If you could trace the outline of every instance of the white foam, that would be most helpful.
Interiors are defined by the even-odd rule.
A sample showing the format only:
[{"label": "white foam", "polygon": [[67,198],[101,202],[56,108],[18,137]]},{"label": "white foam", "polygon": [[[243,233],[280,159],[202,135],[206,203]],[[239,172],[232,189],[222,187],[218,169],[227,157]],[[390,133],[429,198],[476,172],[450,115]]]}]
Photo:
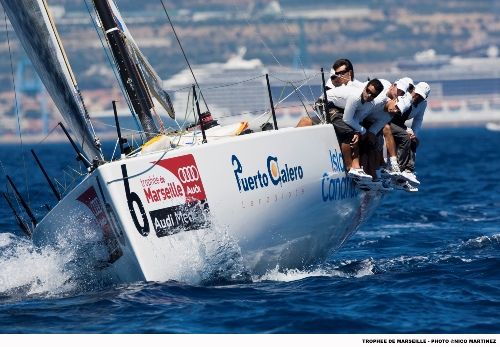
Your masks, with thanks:
[{"label": "white foam", "polygon": [[349,260],[341,262],[339,265],[327,265],[325,264],[318,268],[308,270],[290,269],[285,269],[281,270],[278,266],[268,272],[262,276],[253,278],[254,282],[268,281],[287,282],[302,280],[302,279],[314,277],[328,277],[359,278],[373,275],[374,271],[375,265],[372,259],[359,260]]},{"label": "white foam", "polygon": [[15,296],[21,295],[46,294],[57,294],[75,289],[69,281],[71,274],[65,271],[65,265],[71,258],[71,253],[63,254],[50,247],[36,248],[28,240],[17,237],[11,234],[0,234],[0,249],[1,253],[0,258],[0,293],[5,293]]},{"label": "white foam", "polygon": [[500,244],[500,234],[496,234],[489,236],[483,235],[485,236],[480,236],[463,242],[460,246],[461,248],[472,249],[477,249],[494,245],[496,245]]},{"label": "white foam", "polygon": [[[305,278],[314,277],[326,276],[330,277],[335,276],[334,272],[329,272],[325,270],[321,269],[311,270],[304,270],[292,269],[280,271],[279,266],[267,272],[262,276],[253,278],[254,282],[268,281],[285,282],[297,281]],[[340,272],[336,272],[336,276],[342,277],[343,274]]]}]

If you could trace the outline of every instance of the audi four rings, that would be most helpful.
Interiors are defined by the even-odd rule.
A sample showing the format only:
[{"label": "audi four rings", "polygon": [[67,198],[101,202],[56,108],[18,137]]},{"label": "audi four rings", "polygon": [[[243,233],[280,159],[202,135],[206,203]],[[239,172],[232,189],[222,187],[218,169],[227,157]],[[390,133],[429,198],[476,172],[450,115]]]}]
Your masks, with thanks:
[{"label": "audi four rings", "polygon": [[188,183],[192,182],[197,181],[201,178],[197,169],[194,165],[190,165],[190,166],[183,167],[178,169],[177,173],[179,178],[182,183]]}]

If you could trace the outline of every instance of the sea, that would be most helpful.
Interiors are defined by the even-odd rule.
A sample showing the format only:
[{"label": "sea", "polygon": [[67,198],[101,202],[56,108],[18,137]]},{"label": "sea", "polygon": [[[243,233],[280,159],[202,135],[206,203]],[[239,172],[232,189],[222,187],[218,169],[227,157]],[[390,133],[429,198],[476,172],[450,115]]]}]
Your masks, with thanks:
[{"label": "sea", "polygon": [[[10,209],[2,197],[0,204],[0,333],[9,334],[279,334],[500,334],[500,133],[478,128],[423,128],[417,159],[417,174],[421,184],[418,193],[399,191],[389,192],[373,215],[342,248],[328,257],[326,261],[306,269],[275,269],[262,276],[238,276],[243,267],[231,266],[226,280],[199,283],[165,282],[141,282],[117,285],[101,283],[76,276],[78,266],[70,252],[49,247],[37,248],[22,233]],[[80,174],[67,168],[75,165],[75,154],[69,143],[27,145],[20,143],[0,146],[1,190],[7,190],[5,175],[11,176],[22,194],[38,209],[53,206],[56,201],[29,152],[33,147],[51,177],[58,177],[58,187],[70,187]],[[233,251],[218,256],[237,259]],[[108,142],[106,151],[110,156],[114,145]]]}]

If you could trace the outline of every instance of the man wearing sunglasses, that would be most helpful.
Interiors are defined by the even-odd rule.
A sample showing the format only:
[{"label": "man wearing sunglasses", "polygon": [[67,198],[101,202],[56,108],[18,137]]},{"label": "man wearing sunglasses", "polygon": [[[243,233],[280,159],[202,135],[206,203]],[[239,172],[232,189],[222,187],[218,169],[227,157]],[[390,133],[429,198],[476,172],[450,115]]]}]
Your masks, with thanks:
[{"label": "man wearing sunglasses", "polygon": [[373,100],[383,91],[383,85],[379,80],[374,79],[366,83],[364,88],[352,85],[342,89],[334,88],[327,91],[327,95],[328,101],[333,103],[336,108],[330,115],[330,121],[334,127],[344,160],[345,166],[348,172],[348,176],[359,182],[364,181],[371,181],[372,177],[361,168],[359,160],[359,143],[361,136],[365,134],[367,130],[360,124],[373,107]]},{"label": "man wearing sunglasses", "polygon": [[[362,154],[366,157],[363,160],[364,163],[369,163],[366,166],[369,173],[375,178],[375,173],[382,164],[383,160],[382,152],[384,140],[383,133],[384,126],[391,121],[392,115],[387,111],[386,104],[391,100],[395,100],[399,97],[405,95],[409,87],[409,83],[407,79],[401,79],[391,83],[384,79],[379,79],[384,87],[383,91],[373,101],[374,105],[370,113],[365,119],[363,124],[367,129],[367,133],[364,139],[364,144],[361,149],[369,149]],[[389,161],[390,170],[387,170],[388,173],[399,172],[399,168],[396,157],[391,157]]]},{"label": "man wearing sunglasses", "polygon": [[[333,89],[355,86],[360,87],[364,87],[365,83],[359,81],[354,79],[354,73],[353,66],[350,60],[345,58],[335,60],[330,72],[330,77],[324,86],[327,91]],[[320,114],[324,113],[324,101],[322,95],[316,102],[314,108],[317,113],[311,116],[302,117],[299,121],[296,127],[310,126],[321,123]],[[326,115],[326,121],[330,124],[330,117],[332,113],[342,112],[344,110],[338,109],[334,104],[329,104],[329,113],[331,114]]]},{"label": "man wearing sunglasses", "polygon": [[351,82],[357,83],[358,81],[354,79],[354,71],[353,66],[350,60],[345,58],[341,58],[334,62],[330,71],[330,77],[325,84],[327,90],[345,85],[347,85]]}]

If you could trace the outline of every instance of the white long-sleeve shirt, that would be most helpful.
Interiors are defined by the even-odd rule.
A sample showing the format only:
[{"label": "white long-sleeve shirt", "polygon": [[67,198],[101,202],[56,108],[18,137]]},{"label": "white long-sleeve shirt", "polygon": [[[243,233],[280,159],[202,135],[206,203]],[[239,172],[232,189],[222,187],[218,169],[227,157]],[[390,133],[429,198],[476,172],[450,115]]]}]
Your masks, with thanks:
[{"label": "white long-sleeve shirt", "polygon": [[[345,86],[345,85],[337,86],[339,87],[334,86],[330,76],[326,82],[325,85],[326,88],[332,89],[341,87]],[[362,85],[364,85],[368,82],[362,82],[358,80],[354,79],[353,81],[349,81],[346,85],[347,85],[354,84],[359,86]]]},{"label": "white long-sleeve shirt", "polygon": [[362,98],[361,98],[365,83],[358,81],[354,81],[344,86],[337,87],[327,91],[327,98],[329,102],[333,102],[336,107],[344,108],[343,121],[354,129],[362,134],[366,133],[366,129],[361,124],[362,120],[366,117],[373,107],[373,102],[362,102]]},{"label": "white long-sleeve shirt", "polygon": [[422,126],[424,114],[427,107],[427,100],[423,100],[416,106],[412,104],[411,106],[412,108],[410,114],[408,115],[408,119],[413,119],[412,121],[411,128],[414,134],[418,137],[418,133]]},{"label": "white long-sleeve shirt", "polygon": [[346,105],[346,101],[350,96],[359,94],[362,92],[363,86],[359,85],[357,82],[349,81],[347,84],[335,87],[330,89],[326,91],[327,99],[328,101],[333,103],[337,107],[344,109]]},{"label": "white long-sleeve shirt", "polygon": [[386,124],[390,122],[391,118],[390,114],[384,110],[385,105],[390,99],[387,95],[387,93],[392,84],[392,83],[387,80],[383,79],[379,79],[384,87],[383,91],[374,99],[373,103],[374,105],[371,111],[365,118],[371,121],[372,123],[368,130],[372,133],[376,135]]},{"label": "white long-sleeve shirt", "polygon": [[[427,107],[427,100],[423,100],[417,105],[411,103],[411,108],[409,113],[404,113],[402,118],[405,123],[412,118],[411,126],[410,127],[412,132],[417,136],[419,131],[422,126],[424,114]],[[408,98],[412,101],[412,93],[407,93],[402,97]],[[395,123],[402,122],[400,120]]]}]

